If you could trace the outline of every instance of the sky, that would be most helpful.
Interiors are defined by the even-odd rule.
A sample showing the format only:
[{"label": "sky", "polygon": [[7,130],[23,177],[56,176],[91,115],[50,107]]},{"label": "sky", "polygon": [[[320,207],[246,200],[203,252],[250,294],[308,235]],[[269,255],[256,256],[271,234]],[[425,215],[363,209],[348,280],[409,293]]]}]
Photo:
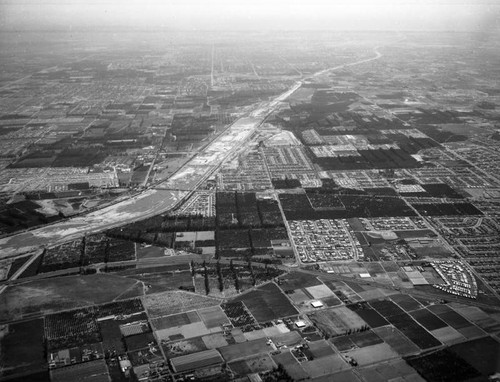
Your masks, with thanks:
[{"label": "sky", "polygon": [[0,30],[62,30],[127,28],[136,29],[212,30],[373,30],[451,30],[462,31],[498,29],[500,22],[500,0],[494,0],[99,0],[0,0]]}]

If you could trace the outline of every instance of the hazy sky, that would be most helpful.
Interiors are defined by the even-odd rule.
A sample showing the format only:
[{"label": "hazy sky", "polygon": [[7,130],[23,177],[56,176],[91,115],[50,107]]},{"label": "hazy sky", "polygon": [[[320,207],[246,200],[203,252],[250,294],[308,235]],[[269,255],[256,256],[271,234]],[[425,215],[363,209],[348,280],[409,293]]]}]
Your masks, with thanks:
[{"label": "hazy sky", "polygon": [[500,15],[500,0],[249,0],[60,0],[0,0],[0,28],[14,30],[105,28],[125,27],[130,28],[160,28],[198,30],[469,30],[498,28]]}]

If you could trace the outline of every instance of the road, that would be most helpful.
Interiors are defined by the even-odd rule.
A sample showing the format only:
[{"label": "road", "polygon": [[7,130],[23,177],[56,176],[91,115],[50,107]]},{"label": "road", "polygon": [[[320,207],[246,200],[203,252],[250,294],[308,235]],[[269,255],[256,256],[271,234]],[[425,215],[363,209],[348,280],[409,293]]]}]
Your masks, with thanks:
[{"label": "road", "polygon": [[175,208],[191,194],[212,174],[219,169],[221,165],[246,144],[259,127],[272,112],[307,80],[331,71],[372,61],[382,57],[377,46],[374,50],[375,56],[369,58],[323,70],[310,77],[298,81],[288,90],[269,101],[261,103],[245,116],[235,121],[232,125],[188,162],[169,179],[164,182],[166,190],[147,189],[129,199],[93,212],[57,223],[0,239],[0,259],[11,257],[44,247],[54,246],[77,238],[87,234],[95,233],[167,212]]}]

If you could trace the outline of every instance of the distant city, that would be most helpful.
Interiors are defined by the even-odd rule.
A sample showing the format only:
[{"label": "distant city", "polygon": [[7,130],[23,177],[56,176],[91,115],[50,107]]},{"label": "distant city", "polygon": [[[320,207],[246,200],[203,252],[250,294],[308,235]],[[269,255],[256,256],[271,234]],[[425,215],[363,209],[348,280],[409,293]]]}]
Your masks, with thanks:
[{"label": "distant city", "polygon": [[44,32],[2,32],[0,64],[0,373],[1,381],[110,382],[236,381],[241,382],[315,381],[379,382],[388,381],[500,381],[500,41],[457,32],[139,32]]}]

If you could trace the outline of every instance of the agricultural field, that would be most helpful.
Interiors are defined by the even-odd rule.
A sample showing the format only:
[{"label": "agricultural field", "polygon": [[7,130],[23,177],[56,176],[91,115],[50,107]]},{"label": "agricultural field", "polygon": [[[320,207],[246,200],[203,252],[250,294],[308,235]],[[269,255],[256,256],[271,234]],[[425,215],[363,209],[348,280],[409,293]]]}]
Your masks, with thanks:
[{"label": "agricultural field", "polygon": [[188,290],[193,287],[193,282],[190,270],[179,272],[177,270],[158,273],[148,273],[148,268],[142,270],[141,274],[132,275],[127,277],[143,282],[147,287],[146,293],[149,294],[157,293],[172,290],[176,290],[181,289]]},{"label": "agricultural field", "polygon": [[390,297],[390,299],[398,305],[404,310],[407,312],[416,310],[421,308],[422,306],[421,304],[412,297],[408,295],[402,294],[395,294]]},{"label": "agricultural field", "polygon": [[314,286],[320,285],[321,281],[318,280],[316,276],[310,274],[299,272],[290,272],[278,278],[278,284],[283,291],[292,290]]},{"label": "agricultural field", "polygon": [[236,360],[241,359],[260,354],[268,353],[270,348],[265,338],[259,339],[242,343],[227,346],[219,349],[223,358],[227,362],[235,361]]},{"label": "agricultural field", "polygon": [[358,284],[352,283],[353,287],[349,286],[347,283],[340,281],[327,281],[322,275],[322,279],[325,285],[333,291],[336,296],[346,304],[363,301],[363,299],[352,289],[359,287]]},{"label": "agricultural field", "polygon": [[366,380],[372,382],[385,382],[389,380],[399,380],[398,377],[405,381],[424,382],[424,381],[411,366],[402,359],[398,359],[359,369],[361,376]]},{"label": "agricultural field", "polygon": [[421,325],[425,328],[430,331],[446,327],[448,325],[437,316],[432,313],[428,310],[424,308],[425,309],[415,310],[409,314]]},{"label": "agricultural field", "polygon": [[155,330],[161,330],[179,326],[181,326],[202,321],[196,311],[189,311],[187,312],[179,313],[172,315],[168,316],[164,316],[151,319],[151,323]]},{"label": "agricultural field", "polygon": [[117,262],[121,261],[136,260],[135,247],[134,243],[130,241],[112,238],[109,238],[109,245],[107,250],[108,252],[107,261],[111,263],[112,262]]},{"label": "agricultural field", "polygon": [[180,326],[175,326],[168,328],[156,331],[155,334],[158,339],[163,343],[171,341],[175,341],[181,339],[187,339],[197,337],[199,337],[215,332],[222,330],[220,328],[216,328],[211,330],[207,329],[203,322],[199,321],[193,323],[187,324]]},{"label": "agricultural field", "polygon": [[500,372],[500,365],[498,361],[500,357],[500,343],[492,337],[485,337],[461,343],[450,347],[449,350],[464,360],[474,368],[480,372],[482,376],[486,377],[495,373]]},{"label": "agricultural field", "polygon": [[45,335],[47,339],[47,346],[49,350],[56,350],[74,347],[92,343],[100,342],[101,338],[97,321],[97,315],[96,308],[90,307],[49,315],[45,319]]},{"label": "agricultural field", "polygon": [[447,305],[432,305],[427,308],[436,315],[443,321],[448,325],[458,330],[473,326],[473,324],[451,308]]},{"label": "agricultural field", "polygon": [[382,326],[384,327],[375,328],[374,331],[383,341],[391,346],[396,352],[402,356],[419,353],[420,349],[397,329],[391,326]]},{"label": "agricultural field", "polygon": [[145,348],[147,348],[149,343],[156,343],[153,333],[149,332],[147,333],[137,334],[125,337],[125,344],[128,352],[129,352]]},{"label": "agricultural field", "polygon": [[84,265],[84,257],[85,245],[84,241],[82,239],[66,243],[53,248],[48,249],[44,252],[42,262],[38,271],[41,273],[59,270],[69,268],[79,267]]},{"label": "agricultural field", "polygon": [[165,343],[161,344],[165,354],[168,359],[173,358],[184,355],[200,352],[208,349],[200,336],[195,338],[187,339],[174,342]]},{"label": "agricultural field", "polygon": [[258,325],[254,318],[250,313],[242,301],[235,301],[222,304],[221,306],[225,314],[229,319],[234,327],[241,327],[245,332],[247,328],[251,329],[258,328]]},{"label": "agricultural field", "polygon": [[[465,340],[465,336],[460,333],[455,329],[448,326],[430,331],[433,336],[441,342],[447,345],[451,345]],[[478,335],[481,336],[483,335]]]},{"label": "agricultural field", "polygon": [[210,297],[201,296],[193,293],[181,291],[168,291],[152,295],[147,295],[144,299],[144,304],[150,316],[154,318],[171,314],[181,313],[182,312],[199,309],[212,306],[219,305],[221,300]]},{"label": "agricultural field", "polygon": [[338,349],[340,351],[342,351],[354,348],[362,348],[383,343],[383,340],[372,331],[370,330],[355,333],[350,335],[332,338],[331,341]]},{"label": "agricultural field", "polygon": [[118,298],[136,297],[142,294],[140,290],[134,289],[132,295],[126,296],[122,293],[136,286],[136,281],[110,274],[97,274],[84,276],[70,276],[31,281],[23,284],[10,286],[0,295],[0,322],[9,321],[36,314],[45,314],[92,304],[102,304]]},{"label": "agricultural field", "polygon": [[222,309],[218,306],[214,306],[212,307],[206,308],[198,310],[198,314],[201,318],[207,328],[210,329],[222,326],[230,323],[229,319],[224,313]]},{"label": "agricultural field", "polygon": [[360,366],[364,366],[375,363],[380,363],[389,360],[399,358],[399,355],[386,343],[381,343],[372,345],[356,349],[346,351],[345,353],[357,362]]},{"label": "agricultural field", "polygon": [[257,321],[261,323],[298,314],[298,312],[286,297],[274,283],[269,283],[254,290],[237,297],[232,301],[242,301]]},{"label": "agricultural field", "polygon": [[91,380],[97,382],[109,380],[109,375],[105,360],[95,360],[89,362],[81,363],[76,365],[72,365],[62,368],[58,368],[50,371],[51,381],[54,382],[59,382]]},{"label": "agricultural field", "polygon": [[207,349],[212,349],[221,348],[228,345],[229,343],[229,337],[226,339],[225,335],[222,333],[214,333],[202,337],[202,339]]},{"label": "agricultural field", "polygon": [[45,368],[46,364],[44,344],[44,335],[43,320],[38,319],[0,326],[0,379],[14,374],[32,372]]},{"label": "agricultural field", "polygon": [[249,374],[265,372],[265,371],[272,370],[276,365],[273,361],[268,354],[258,356],[239,361],[233,362],[228,365],[231,369],[237,375],[245,376]]},{"label": "agricultural field", "polygon": [[414,343],[422,350],[442,345],[440,341],[439,341],[429,333],[406,313],[389,317],[388,318],[389,322],[392,324]]},{"label": "agricultural field", "polygon": [[333,337],[348,334],[367,326],[366,322],[363,320],[357,314],[345,307],[335,307],[337,308],[332,308],[309,313],[308,317],[326,336]]},{"label": "agricultural field", "polygon": [[128,352],[127,355],[129,359],[134,367],[142,365],[147,365],[146,371],[149,369],[148,364],[153,364],[164,361],[164,359],[160,349],[153,340],[148,346],[143,348]]},{"label": "agricultural field", "polygon": [[301,380],[309,377],[308,375],[288,349],[276,355],[273,355],[272,358],[276,364],[281,364],[285,369],[290,376],[294,380],[300,381]]},{"label": "agricultural field", "polygon": [[480,372],[462,358],[448,349],[444,349],[437,352],[433,352],[432,354],[414,357],[410,357],[405,359],[421,376],[427,380],[451,382],[469,380],[473,380],[481,376]]},{"label": "agricultural field", "polygon": [[370,304],[373,308],[379,312],[383,317],[387,318],[393,316],[404,314],[405,312],[390,300],[379,300],[377,301],[371,301]]},{"label": "agricultural field", "polygon": [[327,356],[320,358],[307,361],[301,363],[301,366],[305,371],[311,378],[316,378],[332,374],[341,371],[346,370],[351,368],[342,358],[339,354],[332,354]]},{"label": "agricultural field", "polygon": [[120,355],[125,354],[125,345],[122,339],[122,334],[120,330],[120,324],[113,319],[109,319],[98,322],[99,328],[99,332],[101,333],[102,341],[103,351],[107,359],[111,354],[117,353],[115,354]]}]

